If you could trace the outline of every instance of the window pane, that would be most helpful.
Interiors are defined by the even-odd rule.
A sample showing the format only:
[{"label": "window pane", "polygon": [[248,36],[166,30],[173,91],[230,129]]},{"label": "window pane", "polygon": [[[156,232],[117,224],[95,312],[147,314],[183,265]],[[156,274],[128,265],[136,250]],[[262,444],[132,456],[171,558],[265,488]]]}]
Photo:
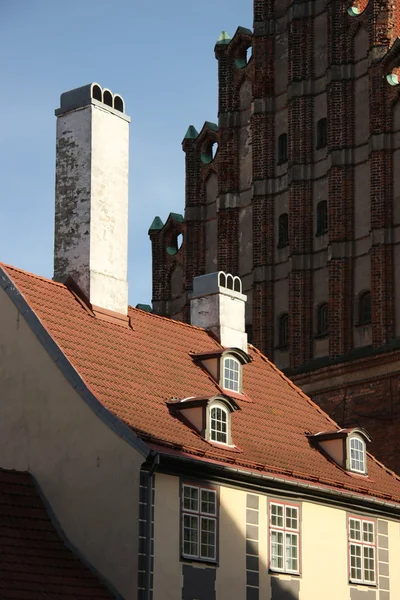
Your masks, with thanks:
[{"label": "window pane", "polygon": [[350,539],[353,540],[360,540],[361,542],[361,521],[359,520],[354,519],[350,519]]},{"label": "window pane", "polygon": [[215,519],[211,519],[203,517],[201,517],[201,549],[200,556],[203,558],[215,559],[216,555],[216,523]]},{"label": "window pane", "polygon": [[216,491],[201,489],[201,512],[204,513],[214,515],[216,514]]},{"label": "window pane", "polygon": [[375,580],[375,565],[374,552],[374,548],[369,546],[364,546],[363,551],[364,549],[364,577],[365,581],[374,582]]},{"label": "window pane", "polygon": [[270,533],[271,537],[271,553],[270,560],[271,568],[279,569],[283,570],[283,532],[273,530],[272,529]]},{"label": "window pane", "polygon": [[211,410],[211,421],[210,434],[211,440],[220,442],[224,443],[228,443],[227,424],[227,414],[225,410],[219,407],[212,407]]},{"label": "window pane", "polygon": [[298,534],[286,533],[285,539],[286,549],[286,570],[294,571],[298,571]]},{"label": "window pane", "polygon": [[271,502],[271,524],[272,526],[283,527],[284,523],[283,518],[283,507],[282,505],[272,504]]},{"label": "window pane", "polygon": [[198,488],[187,486],[183,486],[183,507],[185,510],[189,510],[193,511],[198,512],[199,508],[198,503],[198,498],[199,492]]},{"label": "window pane", "polygon": [[198,556],[198,517],[196,516],[184,514],[183,519],[183,554],[193,556]]},{"label": "window pane", "polygon": [[361,472],[365,472],[364,457],[364,443],[357,438],[350,438],[350,469],[356,471]]},{"label": "window pane", "polygon": [[224,388],[229,389],[233,391],[239,391],[239,381],[240,367],[239,362],[235,359],[229,358],[225,358],[224,363]]},{"label": "window pane", "polygon": [[294,529],[298,529],[298,509],[295,507],[288,507],[287,505],[286,510],[286,528]]},{"label": "window pane", "polygon": [[361,546],[353,544],[351,544],[350,547],[351,574],[351,579],[356,580],[362,580],[362,567],[361,550]]},{"label": "window pane", "polygon": [[363,541],[369,543],[374,543],[374,526],[373,522],[363,521]]}]

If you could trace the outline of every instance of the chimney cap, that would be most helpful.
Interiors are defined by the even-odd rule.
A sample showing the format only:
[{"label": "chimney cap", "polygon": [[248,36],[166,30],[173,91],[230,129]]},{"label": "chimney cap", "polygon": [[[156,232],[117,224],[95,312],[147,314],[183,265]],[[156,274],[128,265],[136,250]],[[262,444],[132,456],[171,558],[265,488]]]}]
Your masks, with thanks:
[{"label": "chimney cap", "polygon": [[242,293],[242,283],[240,277],[232,275],[223,271],[219,271],[196,277],[193,281],[193,289],[192,298],[200,297],[218,293],[228,293],[244,300],[247,298]]},{"label": "chimney cap", "polygon": [[130,122],[130,118],[125,113],[125,103],[121,95],[112,93],[108,88],[102,88],[98,83],[94,82],[78,88],[62,93],[60,97],[60,108],[55,110],[55,115],[59,116],[65,113],[94,104],[106,109],[126,120]]}]

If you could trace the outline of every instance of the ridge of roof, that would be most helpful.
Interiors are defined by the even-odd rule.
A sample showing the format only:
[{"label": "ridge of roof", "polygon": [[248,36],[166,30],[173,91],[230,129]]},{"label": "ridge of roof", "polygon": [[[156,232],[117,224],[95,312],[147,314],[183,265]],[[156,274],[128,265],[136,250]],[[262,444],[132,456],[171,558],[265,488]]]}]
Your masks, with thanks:
[{"label": "ridge of roof", "polygon": [[15,272],[21,273],[42,281],[56,286],[59,287],[68,289],[63,283],[54,281],[54,280],[44,277],[22,269],[16,267],[0,261],[0,267],[2,267],[8,270],[17,271]]},{"label": "ridge of roof", "polygon": [[[128,310],[134,312],[138,311],[142,314],[149,316],[151,318],[155,318],[184,327],[191,329],[202,331],[206,334],[221,348],[223,348],[214,337],[210,336],[208,331],[206,329],[187,323],[159,315],[155,313],[151,313],[142,309],[128,305]],[[54,280],[44,277],[14,266],[4,263],[0,261],[0,267],[26,275],[35,279],[58,287],[66,290],[73,295],[68,286],[63,283],[54,281]]]}]

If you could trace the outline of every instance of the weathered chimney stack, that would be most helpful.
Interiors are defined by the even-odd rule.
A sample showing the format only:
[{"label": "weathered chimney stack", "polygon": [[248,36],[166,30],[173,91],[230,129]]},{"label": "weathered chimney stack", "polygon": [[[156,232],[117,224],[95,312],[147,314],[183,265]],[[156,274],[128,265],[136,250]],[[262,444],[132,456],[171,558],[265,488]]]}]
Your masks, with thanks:
[{"label": "weathered chimney stack", "polygon": [[55,227],[54,280],[65,282],[70,276],[94,307],[126,315],[128,303],[127,264],[128,236],[128,194],[129,118],[124,112],[124,102],[122,97],[94,83],[62,94],[60,100],[60,108],[55,111],[57,120]]},{"label": "weathered chimney stack", "polygon": [[191,324],[210,330],[219,340],[222,346],[240,348],[247,353],[247,335],[245,331],[245,303],[248,297],[242,294],[242,284],[239,277],[219,271],[194,278],[193,291],[191,299]]}]

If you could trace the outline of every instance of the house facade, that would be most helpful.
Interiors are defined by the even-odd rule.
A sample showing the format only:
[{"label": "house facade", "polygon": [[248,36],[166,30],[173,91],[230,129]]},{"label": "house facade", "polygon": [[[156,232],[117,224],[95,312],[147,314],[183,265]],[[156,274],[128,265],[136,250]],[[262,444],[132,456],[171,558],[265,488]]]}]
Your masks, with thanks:
[{"label": "house facade", "polygon": [[398,225],[400,120],[397,71],[399,64],[399,1],[379,0],[362,1],[320,0],[313,2],[254,0],[254,29],[239,27],[232,39],[223,31],[214,49],[218,64],[218,123],[206,122],[199,131],[190,125],[183,142],[186,164],[186,192],[184,216],[170,214],[165,223],[157,216],[149,230],[153,256],[153,308],[157,313],[188,321],[193,277],[221,269],[240,276],[249,299],[246,309],[246,323],[253,342],[343,427],[361,423],[372,432],[374,452],[388,465],[399,470],[399,386],[400,286]]},{"label": "house facade", "polygon": [[55,276],[53,281],[0,263],[0,469],[29,472],[37,482],[64,535],[89,567],[99,573],[112,595],[129,600],[257,600],[308,600],[312,599],[389,600],[400,595],[400,478],[369,454],[370,435],[363,427],[341,428],[249,341],[246,329],[246,295],[240,278],[220,270],[193,279],[189,324],[128,306],[126,272],[127,239],[119,224],[127,217],[127,154],[129,122],[122,97],[94,83],[63,94],[57,116]]}]

